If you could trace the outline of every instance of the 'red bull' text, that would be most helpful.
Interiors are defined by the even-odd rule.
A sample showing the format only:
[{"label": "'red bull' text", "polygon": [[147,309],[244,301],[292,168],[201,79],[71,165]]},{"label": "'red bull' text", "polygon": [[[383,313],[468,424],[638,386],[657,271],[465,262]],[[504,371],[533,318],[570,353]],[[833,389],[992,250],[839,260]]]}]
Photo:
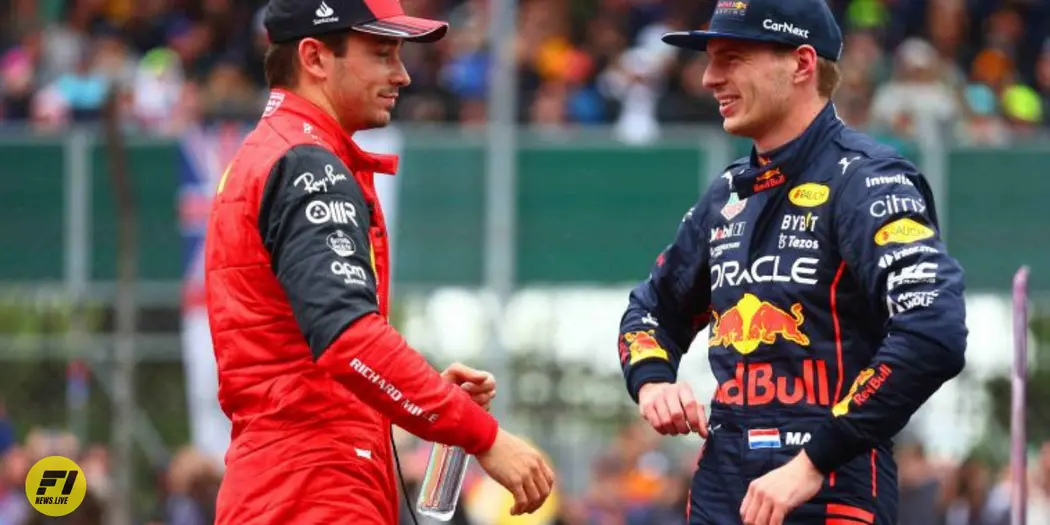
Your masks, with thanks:
[{"label": "'red bull' text", "polygon": [[733,378],[720,384],[714,400],[722,404],[755,406],[766,405],[775,402],[785,405],[807,404],[812,405],[831,406],[827,364],[824,360],[805,359],[802,364],[802,377],[794,377],[776,374],[771,363],[737,363]]}]

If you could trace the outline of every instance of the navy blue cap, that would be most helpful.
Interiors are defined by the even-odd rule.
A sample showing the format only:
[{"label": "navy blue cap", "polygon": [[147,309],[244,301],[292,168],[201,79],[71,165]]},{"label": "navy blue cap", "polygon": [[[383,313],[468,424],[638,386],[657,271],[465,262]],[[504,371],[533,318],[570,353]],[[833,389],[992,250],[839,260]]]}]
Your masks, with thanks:
[{"label": "navy blue cap", "polygon": [[810,44],[819,56],[834,61],[840,59],[843,39],[841,31],[825,0],[718,0],[708,29],[667,33],[662,38],[665,43],[674,46],[701,51],[705,51],[709,38],[724,38],[774,43],[795,47]]}]

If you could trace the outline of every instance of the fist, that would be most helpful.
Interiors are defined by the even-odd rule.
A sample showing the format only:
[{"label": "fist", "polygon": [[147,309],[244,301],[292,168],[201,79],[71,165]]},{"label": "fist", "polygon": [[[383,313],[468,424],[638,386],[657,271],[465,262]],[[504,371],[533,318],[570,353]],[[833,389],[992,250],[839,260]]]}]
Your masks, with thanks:
[{"label": "fist", "polygon": [[704,438],[708,438],[707,421],[704,409],[696,400],[690,387],[683,383],[646,383],[639,392],[639,407],[641,416],[658,432],[663,435],[685,435],[694,431]]}]

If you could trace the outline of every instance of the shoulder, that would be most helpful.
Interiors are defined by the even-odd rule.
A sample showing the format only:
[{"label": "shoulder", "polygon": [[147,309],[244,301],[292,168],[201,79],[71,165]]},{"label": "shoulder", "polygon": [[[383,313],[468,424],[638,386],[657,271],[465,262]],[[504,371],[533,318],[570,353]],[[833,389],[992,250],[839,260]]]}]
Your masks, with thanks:
[{"label": "shoulder", "polygon": [[872,188],[879,186],[926,186],[925,178],[917,166],[894,148],[878,141],[869,135],[846,127],[834,140],[836,147],[831,149],[831,154],[836,157],[836,180],[841,192],[848,194],[865,194]]},{"label": "shoulder", "polygon": [[356,195],[360,191],[352,174],[344,162],[335,153],[323,146],[316,144],[307,143],[294,145],[285,151],[272,168],[270,183],[306,195],[338,193],[351,193]]},{"label": "shoulder", "polygon": [[307,143],[289,145],[278,161],[291,168],[323,168],[330,165],[332,169],[340,168],[346,171],[345,163],[331,150],[319,144]]},{"label": "shoulder", "polygon": [[847,215],[861,214],[876,219],[886,219],[901,213],[914,213],[934,215],[933,207],[933,192],[925,177],[916,165],[891,147],[880,143],[868,135],[851,130],[842,134],[838,140],[841,156],[837,167],[833,192],[837,208]]}]

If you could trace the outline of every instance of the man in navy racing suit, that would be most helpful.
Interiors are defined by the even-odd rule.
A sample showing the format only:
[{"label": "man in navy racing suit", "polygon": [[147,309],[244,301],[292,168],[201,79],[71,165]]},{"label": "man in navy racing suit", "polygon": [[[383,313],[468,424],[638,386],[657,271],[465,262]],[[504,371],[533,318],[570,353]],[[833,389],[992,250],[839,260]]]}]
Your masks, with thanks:
[{"label": "man in navy racing suit", "polygon": [[[629,394],[639,405],[642,416],[661,433],[675,435],[697,431],[706,441],[692,486],[688,515],[691,525],[757,524],[894,525],[897,517],[897,479],[891,440],[929,397],[963,369],[966,340],[963,271],[941,242],[932,192],[917,168],[894,151],[843,124],[829,99],[838,82],[842,35],[823,0],[719,0],[709,30],[669,33],[663,40],[672,45],[708,52],[710,61],[702,80],[718,100],[726,132],[753,139],[752,154],[731,164],[685,215],[674,240],[658,257],[649,277],[632,290],[619,334],[619,355]],[[719,385],[712,401],[709,421],[687,384],[675,382],[679,363],[699,332],[709,326],[709,362]]]}]

